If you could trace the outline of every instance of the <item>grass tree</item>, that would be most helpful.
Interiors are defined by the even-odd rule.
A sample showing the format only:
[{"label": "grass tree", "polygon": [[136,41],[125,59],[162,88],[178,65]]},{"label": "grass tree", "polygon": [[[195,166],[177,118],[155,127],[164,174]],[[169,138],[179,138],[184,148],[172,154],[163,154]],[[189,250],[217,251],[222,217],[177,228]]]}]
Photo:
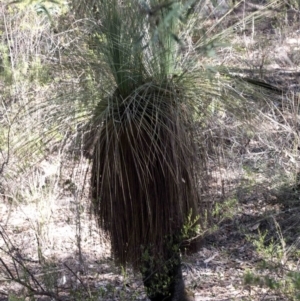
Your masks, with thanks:
[{"label": "grass tree", "polygon": [[[142,273],[147,293],[151,300],[184,300],[185,294],[181,271],[180,249],[195,231],[199,223],[198,210],[200,203],[197,170],[197,150],[194,144],[194,123],[197,112],[199,96],[195,92],[196,82],[183,64],[181,59],[185,52],[178,31],[184,20],[192,3],[169,2],[164,4],[133,1],[120,3],[116,0],[96,2],[94,8],[101,16],[93,34],[93,51],[99,53],[106,63],[107,78],[111,82],[111,86],[96,106],[92,120],[89,124],[90,130],[85,146],[92,159],[91,192],[94,212],[98,219],[99,225],[110,234],[113,255],[117,263],[124,265],[129,264]],[[198,250],[195,242],[191,249]]]},{"label": "grass tree", "polygon": [[[86,43],[76,43],[81,54],[75,57],[67,53],[69,49],[64,49],[60,62],[67,77],[69,70],[86,79],[81,81],[82,87],[67,93],[58,93],[38,107],[35,103],[25,115],[41,110],[46,119],[34,125],[44,134],[39,133],[40,140],[45,139],[45,145],[61,135],[60,129],[72,131],[73,122],[87,121],[87,132],[84,143],[85,155],[91,159],[92,166],[90,186],[91,190],[92,207],[99,224],[110,236],[114,260],[121,265],[130,265],[142,274],[147,293],[151,300],[187,300],[181,269],[181,250],[186,249],[194,253],[199,247],[193,238],[199,234],[199,229],[205,225],[207,215],[199,193],[203,180],[201,176],[206,157],[198,143],[202,136],[201,130],[208,116],[219,116],[214,113],[223,108],[242,119],[255,114],[255,102],[244,97],[254,92],[247,83],[229,75],[225,68],[209,67],[210,59],[204,60],[213,54],[220,41],[230,30],[215,35],[211,35],[218,27],[205,28],[205,23],[201,24],[201,11],[206,1],[196,1],[122,0],[95,0],[86,2],[73,0],[74,10],[88,21]],[[25,144],[37,146],[35,137]],[[79,41],[75,29],[74,40]]]},{"label": "grass tree", "polygon": [[249,111],[240,110],[237,99],[243,99],[242,95],[225,82],[233,80],[227,77],[220,86],[220,74],[213,68],[205,68],[199,64],[199,58],[213,53],[220,36],[206,40],[204,31],[199,31],[202,36],[194,42],[191,38],[193,23],[193,10],[197,9],[194,1],[120,1],[116,0],[106,1],[98,0],[88,7],[78,6],[77,11],[84,10],[87,17],[93,16],[94,23],[91,30],[90,45],[92,52],[102,63],[98,71],[101,75],[101,96],[93,112],[93,116],[89,123],[89,130],[85,143],[85,152],[92,159],[91,189],[92,207],[99,224],[110,236],[114,258],[117,263],[123,265],[130,264],[142,273],[148,296],[152,300],[188,300],[182,278],[180,252],[184,247],[196,252],[198,243],[188,243],[197,233],[204,215],[197,209],[202,207],[199,194],[201,167],[199,163],[199,151],[195,144],[195,136],[196,122],[203,120],[207,113],[212,111],[214,99],[223,99],[233,110],[239,107],[239,116],[250,115]]}]

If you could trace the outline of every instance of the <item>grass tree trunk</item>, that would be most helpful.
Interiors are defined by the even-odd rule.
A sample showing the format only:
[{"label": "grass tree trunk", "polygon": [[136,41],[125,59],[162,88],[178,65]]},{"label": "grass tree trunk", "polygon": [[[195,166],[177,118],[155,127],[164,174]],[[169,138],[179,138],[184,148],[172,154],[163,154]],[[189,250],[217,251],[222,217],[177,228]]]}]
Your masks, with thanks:
[{"label": "grass tree trunk", "polygon": [[167,263],[161,263],[157,266],[150,266],[152,262],[147,260],[143,263],[142,272],[144,285],[147,291],[149,299],[153,301],[168,300],[180,300],[187,301],[184,283],[182,275],[180,258],[180,254],[177,252],[173,252],[168,259],[167,257]]}]

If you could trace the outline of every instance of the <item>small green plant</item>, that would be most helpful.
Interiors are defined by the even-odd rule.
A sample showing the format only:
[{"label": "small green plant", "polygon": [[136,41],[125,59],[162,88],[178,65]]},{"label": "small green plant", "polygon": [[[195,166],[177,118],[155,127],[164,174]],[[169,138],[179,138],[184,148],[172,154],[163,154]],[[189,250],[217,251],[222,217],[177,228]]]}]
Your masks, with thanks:
[{"label": "small green plant", "polygon": [[263,232],[264,233],[259,232],[258,237],[250,239],[252,242],[260,256],[261,260],[257,265],[255,270],[247,271],[244,275],[244,284],[251,287],[263,287],[282,295],[288,300],[300,300],[300,274],[297,269],[297,265],[293,262],[293,257],[299,252],[291,247],[287,248],[284,238],[282,235],[281,230],[275,219],[274,218],[274,223],[277,230],[277,235],[280,239],[276,241],[277,240],[266,238],[269,236],[267,231]]},{"label": "small green plant", "polygon": [[194,215],[191,209],[182,228],[181,233],[181,240],[183,241],[187,240],[191,240],[197,236],[199,236],[201,228],[199,222],[200,216],[198,215],[194,216]]},{"label": "small green plant", "polygon": [[236,198],[230,198],[228,199],[227,199],[222,202],[217,202],[214,207],[213,210],[213,216],[217,218],[219,222],[227,218],[232,218],[235,213],[236,213],[236,209],[237,203],[238,203]]}]

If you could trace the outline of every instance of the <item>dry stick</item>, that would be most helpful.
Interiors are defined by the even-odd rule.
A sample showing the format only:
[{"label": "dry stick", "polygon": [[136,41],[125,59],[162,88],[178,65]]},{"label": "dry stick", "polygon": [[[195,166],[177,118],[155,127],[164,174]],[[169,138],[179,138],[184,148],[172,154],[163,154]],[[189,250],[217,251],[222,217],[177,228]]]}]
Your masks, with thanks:
[{"label": "dry stick", "polygon": [[[17,277],[14,276],[12,272],[3,260],[4,259],[0,258],[0,261],[10,278],[10,280],[14,281],[18,283],[26,288],[35,295],[46,296],[48,296],[55,299],[59,301],[63,300],[56,294],[52,292],[46,291],[40,283],[32,273],[25,265],[23,262],[23,259],[20,253],[18,251],[17,256],[21,257],[20,258],[20,259],[17,258],[9,252],[0,247],[0,251],[1,250],[9,256],[13,261],[14,267],[16,271],[17,275]],[[30,277],[35,285],[39,288],[41,289],[39,290],[38,290],[34,288],[30,285],[24,281],[23,281],[19,275],[16,263],[18,263]],[[1,225],[2,231],[0,231],[0,235],[3,239],[6,245],[10,251],[15,251],[17,250],[9,239],[9,238],[4,235],[5,231]]]},{"label": "dry stick", "polygon": [[[18,263],[22,265],[22,266],[26,271],[34,282],[40,287],[41,291],[38,290],[33,288],[33,287],[24,281],[19,278],[14,276],[11,271],[2,259],[1,257],[0,260],[0,261],[4,267],[10,278],[9,279],[18,283],[29,290],[29,291],[35,295],[46,296],[48,296],[55,299],[55,300],[62,301],[62,299],[56,294],[52,292],[46,291],[44,289],[40,284],[36,278],[34,276],[28,269],[28,268],[21,263]],[[12,259],[16,260],[15,258]]]},{"label": "dry stick", "polygon": [[19,272],[17,267],[16,262],[14,259],[13,262],[14,268],[18,278],[20,278]]},{"label": "dry stick", "polygon": [[1,257],[0,260],[2,264],[5,268],[11,279],[14,279],[14,277],[10,270],[2,259]]},{"label": "dry stick", "polygon": [[34,289],[24,281],[23,281],[19,278],[17,278],[13,275],[11,271],[2,259],[1,257],[0,260],[2,264],[5,268],[6,272],[9,274],[10,278],[10,280],[11,280],[15,281],[28,289],[33,292],[36,292],[36,290]]},{"label": "dry stick", "polygon": [[[10,253],[7,253],[7,251],[2,248],[0,248],[2,250],[7,254],[10,256],[11,256],[10,252],[11,253],[17,249],[13,246],[13,245],[8,236],[6,235],[7,237],[7,240],[6,240],[5,236],[4,238],[4,233],[6,234],[4,230],[2,226],[1,225],[2,231],[0,231],[0,234],[3,239],[5,244],[8,248],[8,249]],[[17,267],[16,262],[14,259],[13,262],[14,268],[18,278],[20,278],[19,272]],[[8,241],[8,242],[6,241],[9,240]]]},{"label": "dry stick", "polygon": [[[83,261],[81,246],[81,223],[80,206],[80,202],[79,200],[83,198],[84,189],[84,185],[80,192],[80,196],[77,189],[73,192],[74,200],[75,198],[76,210],[76,232],[78,249],[79,257],[80,264],[82,265],[84,270],[85,270],[85,267]],[[87,176],[89,171],[89,166],[85,171],[83,183],[86,183]],[[81,148],[81,161],[83,157],[84,158],[83,154],[83,150]]]},{"label": "dry stick", "polygon": [[[9,141],[10,137],[9,139],[10,133],[10,126],[8,132],[7,147],[7,154],[6,158],[2,164],[0,168],[0,174],[3,173],[4,169],[5,166],[9,163],[10,151],[10,145]],[[2,150],[0,148],[0,151],[3,157],[4,157]]]},{"label": "dry stick", "polygon": [[[13,261],[14,267],[16,271],[18,278],[15,278],[13,275],[13,280],[20,279],[20,278],[16,264],[17,263],[28,273],[31,278],[36,285],[43,291],[45,291],[41,284],[39,282],[30,271],[24,264],[23,262],[24,260],[22,256],[17,250],[17,249],[12,243],[8,237],[7,234],[7,238],[4,237],[4,233],[6,234],[3,228],[1,225],[2,231],[0,231],[0,234],[4,241],[6,246],[7,246],[9,251],[4,250],[1,246],[0,249],[1,250],[9,256]],[[10,254],[14,251],[17,251],[17,256],[20,258],[18,258],[12,254]],[[4,263],[2,259],[2,263]],[[6,266],[5,263],[4,266]],[[8,243],[7,241],[8,239]]]},{"label": "dry stick", "polygon": [[[21,257],[22,258],[18,251],[13,245],[8,236],[4,237],[4,233],[6,234],[2,226],[0,226],[2,230],[1,232],[0,230],[0,234],[3,239],[3,240],[9,251],[9,252],[0,247],[0,249],[8,255],[13,258],[11,253],[15,251],[17,251],[17,256]],[[17,267],[16,262],[14,259],[13,262],[14,268],[18,278],[20,278],[19,272]]]},{"label": "dry stick", "polygon": [[91,296],[90,292],[86,286],[83,282],[71,268],[65,263],[64,264],[64,265],[76,278],[82,285],[83,287],[90,297],[91,297]]},{"label": "dry stick", "polygon": [[[14,263],[15,269],[17,268],[15,264],[15,262],[19,264],[30,277],[37,287],[41,287],[39,288],[44,292],[45,292],[44,288],[42,286],[39,282],[31,272],[24,264],[21,256],[21,260],[16,258],[16,257],[11,254],[0,247],[0,249],[4,252],[9,256],[10,256]],[[21,281],[18,272],[17,275],[18,273],[18,278],[17,278],[13,276],[13,280],[18,282]]]}]

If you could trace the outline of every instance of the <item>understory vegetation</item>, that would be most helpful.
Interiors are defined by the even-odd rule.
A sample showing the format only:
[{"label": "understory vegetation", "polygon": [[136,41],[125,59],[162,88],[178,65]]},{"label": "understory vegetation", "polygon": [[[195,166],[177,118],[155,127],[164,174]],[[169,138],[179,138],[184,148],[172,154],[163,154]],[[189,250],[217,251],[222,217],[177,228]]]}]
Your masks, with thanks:
[{"label": "understory vegetation", "polygon": [[[240,1],[221,0],[175,1],[143,0],[41,1],[0,2],[0,300],[145,300],[166,295],[178,272],[185,282],[184,300],[300,300],[300,221],[299,118],[300,2],[295,0],[262,0]],[[174,292],[173,301],[182,301]]]}]

